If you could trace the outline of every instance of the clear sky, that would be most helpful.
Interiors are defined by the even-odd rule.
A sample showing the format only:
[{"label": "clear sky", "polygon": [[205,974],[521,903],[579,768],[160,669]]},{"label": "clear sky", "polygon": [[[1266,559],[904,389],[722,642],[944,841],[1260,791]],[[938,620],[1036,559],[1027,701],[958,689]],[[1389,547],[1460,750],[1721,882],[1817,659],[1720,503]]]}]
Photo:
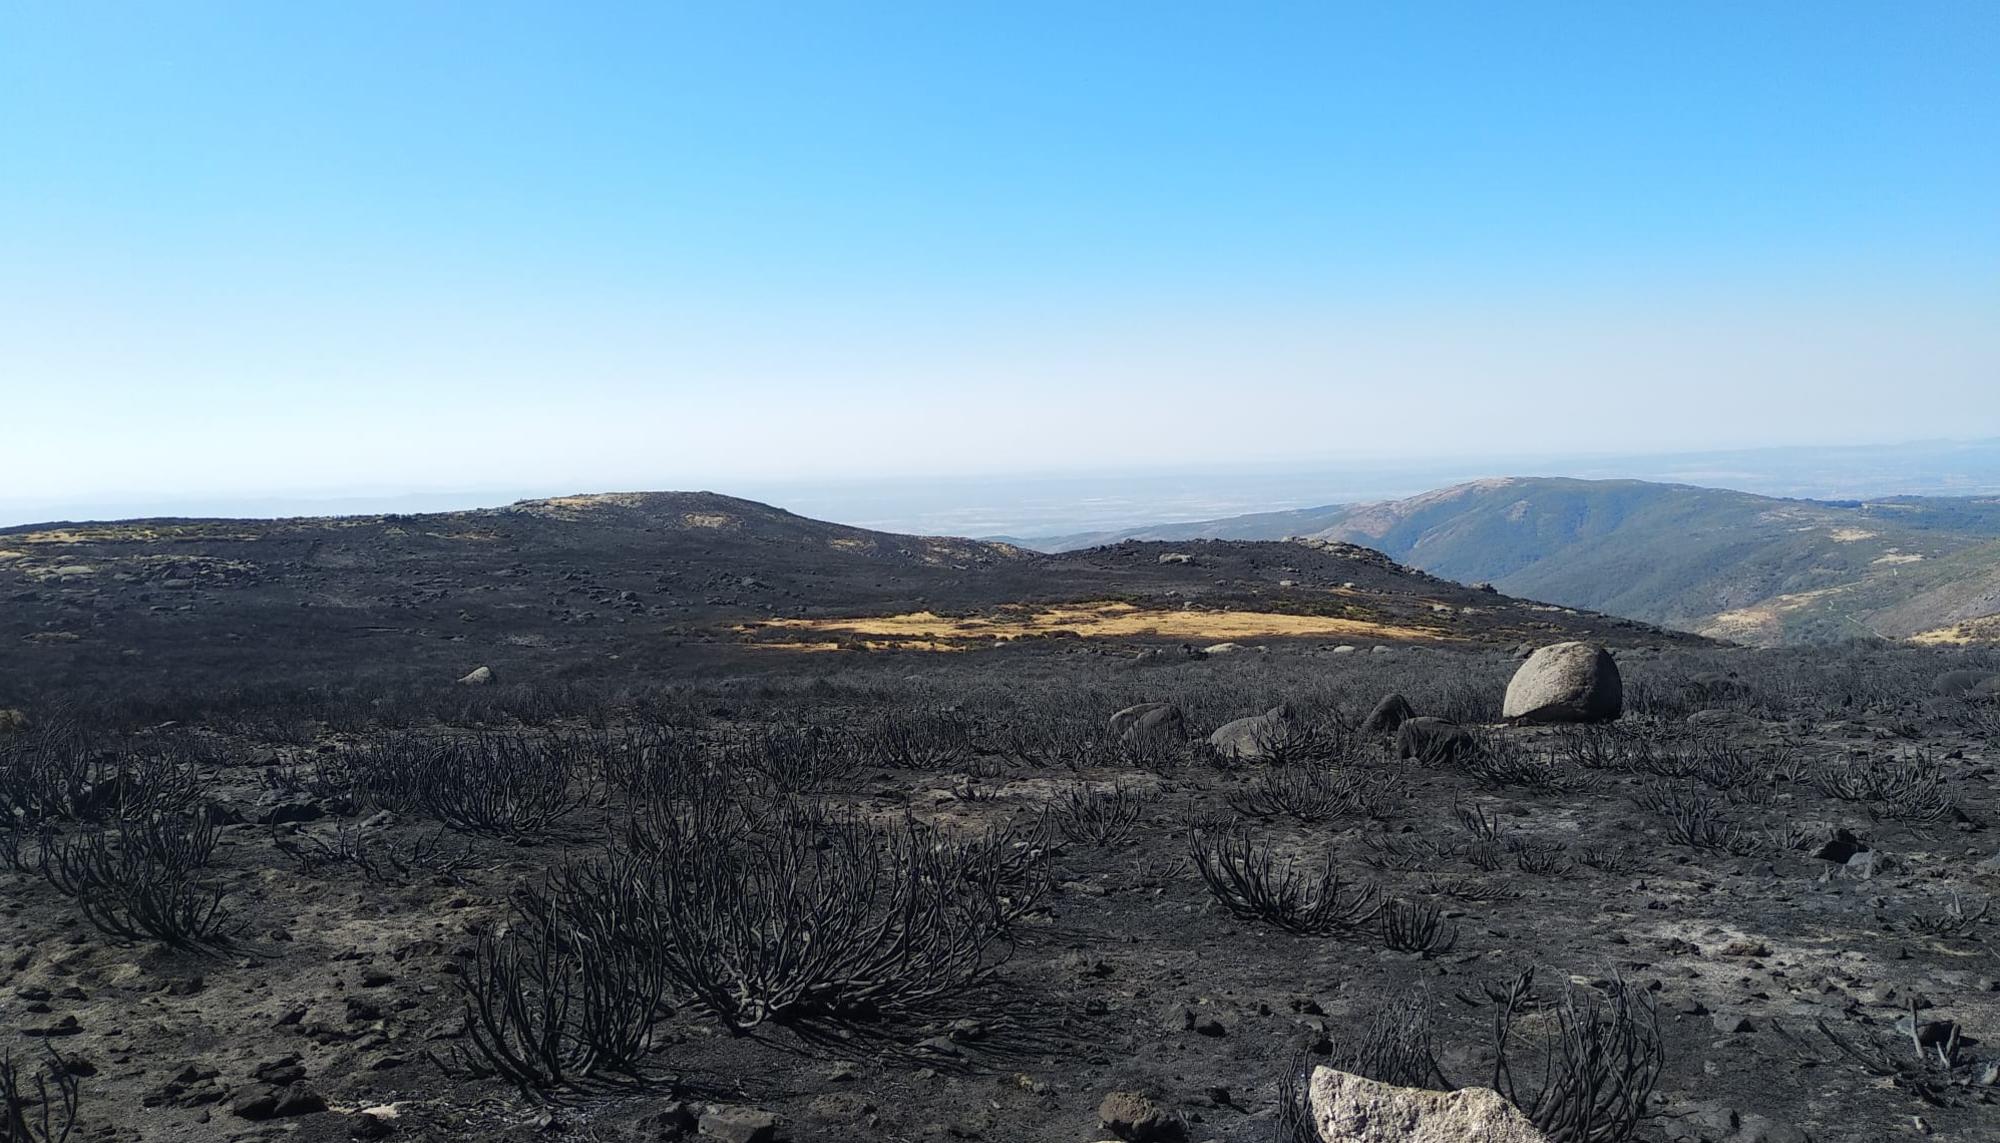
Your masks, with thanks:
[{"label": "clear sky", "polygon": [[0,0],[0,502],[34,505],[361,489],[712,487],[777,479],[952,475],[1202,463],[1699,448],[2000,435],[2000,4],[1986,2],[1180,4],[442,3]]}]

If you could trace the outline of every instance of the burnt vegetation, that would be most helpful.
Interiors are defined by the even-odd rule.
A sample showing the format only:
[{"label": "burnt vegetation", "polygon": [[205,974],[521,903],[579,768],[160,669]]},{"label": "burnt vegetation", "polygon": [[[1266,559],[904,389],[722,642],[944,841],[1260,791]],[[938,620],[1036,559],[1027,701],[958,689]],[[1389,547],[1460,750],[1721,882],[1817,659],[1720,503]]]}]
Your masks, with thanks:
[{"label": "burnt vegetation", "polygon": [[[2000,1012],[1991,984],[1995,737],[1980,699],[1934,692],[1939,655],[1859,647],[1823,654],[1622,650],[1629,710],[1611,725],[1516,727],[1498,721],[1510,655],[1440,650],[1130,660],[1084,648],[1025,648],[934,658],[890,654],[768,668],[727,680],[578,680],[426,690],[315,687],[192,696],[27,694],[26,725],[0,731],[0,881],[13,905],[0,992],[10,1023],[0,1082],[9,1143],[167,1125],[189,1139],[265,1087],[281,1107],[303,1085],[335,1109],[404,1102],[411,1136],[525,1138],[552,1119],[590,1115],[609,1138],[671,1137],[686,1124],[641,1119],[681,1100],[774,1108],[790,1138],[914,1137],[932,1121],[965,1138],[1087,1138],[1104,1092],[1213,1077],[1164,1097],[1200,1139],[1304,1138],[1310,1070],[1323,1064],[1409,1087],[1494,1087],[1552,1138],[1570,1143],[1699,1139],[1691,1122],[1753,1114],[1836,1140],[1840,1123],[1976,1125],[1990,1111]],[[1404,755],[1397,731],[1356,718],[1390,691],[1455,733]],[[1209,730],[1275,708],[1285,717],[1242,752],[1211,748]],[[1113,728],[1109,716],[1141,702],[1173,703],[1183,717],[1144,735]],[[185,1042],[190,1060],[113,1064],[135,1037],[153,1054]],[[148,1025],[106,1014],[147,997]],[[254,1051],[209,1048],[239,1025]]]}]

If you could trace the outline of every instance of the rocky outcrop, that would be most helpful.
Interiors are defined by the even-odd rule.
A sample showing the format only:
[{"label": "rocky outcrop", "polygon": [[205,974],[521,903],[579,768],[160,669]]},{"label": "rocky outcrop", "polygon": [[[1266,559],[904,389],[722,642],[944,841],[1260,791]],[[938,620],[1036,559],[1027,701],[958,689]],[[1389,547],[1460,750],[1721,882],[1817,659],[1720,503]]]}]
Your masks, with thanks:
[{"label": "rocky outcrop", "polygon": [[1548,1137],[1498,1092],[1484,1087],[1445,1092],[1394,1086],[1324,1066],[1314,1070],[1309,1093],[1312,1120],[1322,1143],[1548,1143]]}]

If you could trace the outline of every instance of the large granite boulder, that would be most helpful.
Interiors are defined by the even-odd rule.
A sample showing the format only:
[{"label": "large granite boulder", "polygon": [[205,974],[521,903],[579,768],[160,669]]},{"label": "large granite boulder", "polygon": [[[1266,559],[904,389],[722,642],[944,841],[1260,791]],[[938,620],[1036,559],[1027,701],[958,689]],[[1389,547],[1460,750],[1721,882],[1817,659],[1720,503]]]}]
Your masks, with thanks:
[{"label": "large granite boulder", "polygon": [[1622,681],[1615,661],[1604,648],[1581,642],[1565,642],[1539,648],[1520,667],[1507,687],[1502,716],[1514,722],[1543,723],[1601,722],[1616,719],[1622,712]]}]

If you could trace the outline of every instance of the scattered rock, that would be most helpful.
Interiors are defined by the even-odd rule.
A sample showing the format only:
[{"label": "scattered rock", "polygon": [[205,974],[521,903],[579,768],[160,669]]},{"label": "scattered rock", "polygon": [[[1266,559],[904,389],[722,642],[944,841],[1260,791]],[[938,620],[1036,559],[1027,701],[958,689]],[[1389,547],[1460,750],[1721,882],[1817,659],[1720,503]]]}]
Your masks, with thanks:
[{"label": "scattered rock", "polygon": [[1740,1034],[1754,1032],[1756,1028],[1755,1024],[1746,1016],[1738,1012],[1717,1011],[1711,1014],[1712,1024],[1716,1031],[1726,1034]]},{"label": "scattered rock", "polygon": [[1320,1140],[1356,1143],[1545,1143],[1548,1138],[1524,1115],[1495,1090],[1471,1087],[1448,1093],[1399,1087],[1322,1066],[1314,1070],[1310,1085],[1310,1108]]},{"label": "scattered rock", "polygon": [[282,1088],[264,1083],[241,1091],[231,1102],[230,1111],[237,1117],[253,1121],[292,1117],[319,1113],[327,1110],[327,1103],[324,1097],[299,1083]]},{"label": "scattered rock", "polygon": [[1233,642],[1223,642],[1210,645],[1201,649],[1205,655],[1214,656],[1225,655],[1239,652],[1245,649],[1243,645]]},{"label": "scattered rock", "polygon": [[1397,757],[1407,759],[1415,759],[1432,764],[1447,762],[1458,758],[1478,747],[1476,741],[1468,730],[1447,720],[1431,716],[1418,716],[1406,720],[1398,727],[1395,740]]},{"label": "scattered rock", "polygon": [[1259,760],[1268,754],[1270,744],[1288,734],[1289,727],[1283,708],[1278,707],[1261,714],[1235,720],[1220,727],[1209,736],[1208,743],[1224,756],[1247,760]]},{"label": "scattered rock", "polygon": [[720,1106],[711,1108],[699,1118],[699,1135],[728,1143],[771,1143],[777,1137],[777,1118],[771,1113],[756,1108]]},{"label": "scattered rock", "polygon": [[1811,853],[1812,858],[1840,864],[1845,864],[1858,854],[1865,851],[1867,847],[1847,829],[1836,829],[1832,836]]},{"label": "scattered rock", "polygon": [[1401,694],[1393,692],[1384,696],[1371,711],[1362,724],[1362,730],[1367,733],[1378,734],[1393,734],[1404,722],[1416,716],[1414,708]]},{"label": "scattered rock", "polygon": [[1130,1143],[1178,1143],[1187,1137],[1187,1126],[1181,1118],[1142,1093],[1131,1091],[1115,1091],[1106,1095],[1100,1103],[1098,1113],[1101,1123],[1117,1137]]},{"label": "scattered rock", "polygon": [[1185,716],[1178,706],[1167,703],[1149,702],[1127,707],[1113,714],[1109,719],[1108,730],[1113,739],[1127,742],[1160,739],[1180,739],[1186,737],[1187,730]]},{"label": "scattered rock", "polygon": [[1532,654],[1517,671],[1508,686],[1503,705],[1503,717],[1516,722],[1543,723],[1595,722],[1616,719],[1622,712],[1622,681],[1615,661],[1603,647],[1581,642],[1566,642],[1543,647]]}]

